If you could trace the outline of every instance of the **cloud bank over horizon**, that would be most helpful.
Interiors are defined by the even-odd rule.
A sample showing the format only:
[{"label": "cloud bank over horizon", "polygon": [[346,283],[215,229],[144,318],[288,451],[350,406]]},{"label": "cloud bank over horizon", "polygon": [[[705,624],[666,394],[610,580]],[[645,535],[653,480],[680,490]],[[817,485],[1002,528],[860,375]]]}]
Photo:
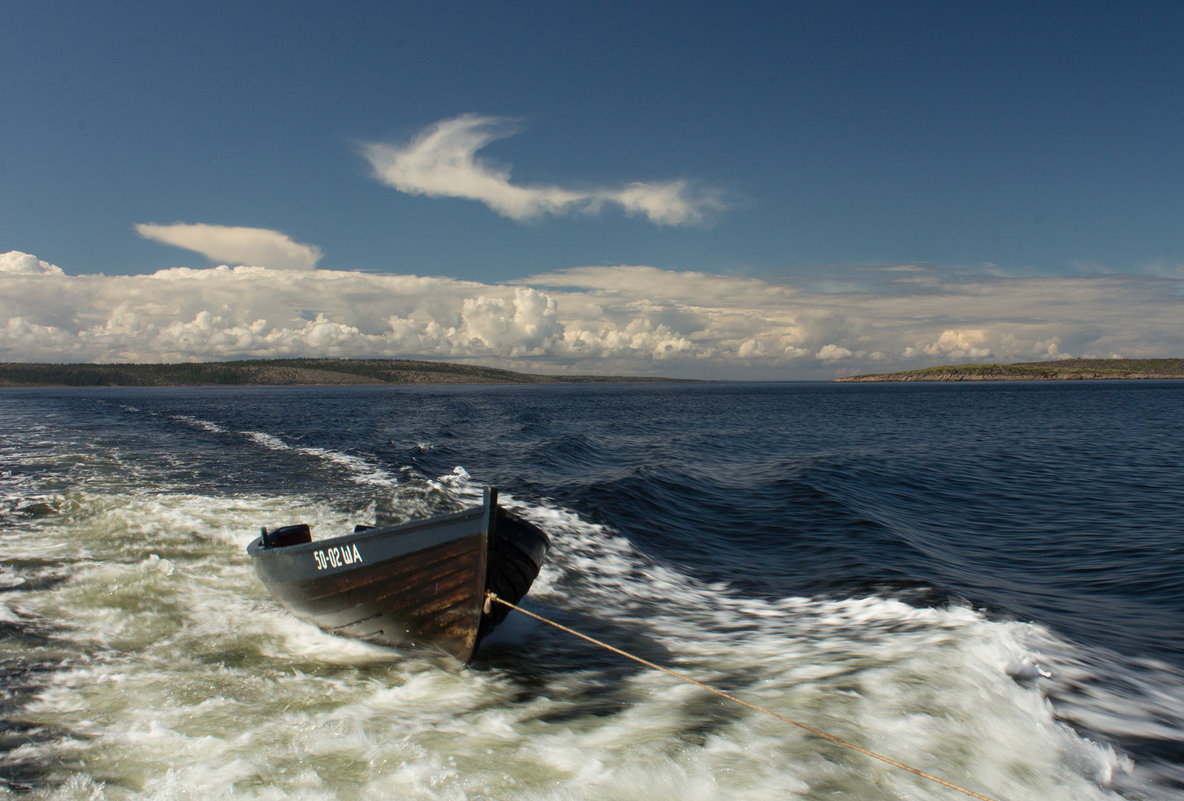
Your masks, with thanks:
[{"label": "cloud bank over horizon", "polygon": [[483,203],[498,214],[517,221],[573,214],[598,214],[607,206],[616,206],[629,215],[639,215],[660,226],[700,225],[726,206],[721,194],[683,179],[660,182],[631,182],[623,186],[579,189],[548,185],[516,185],[510,181],[510,170],[477,158],[476,153],[491,143],[521,131],[515,121],[502,117],[466,114],[441,121],[425,129],[404,145],[377,142],[363,143],[361,150],[378,180],[406,194],[470,199]]},{"label": "cloud bank over horizon", "polygon": [[1029,361],[1076,356],[1168,357],[1184,352],[1184,280],[1146,276],[1088,276],[1069,278],[1007,278],[966,275],[954,281],[913,265],[881,269],[877,291],[817,291],[790,283],[634,265],[593,266],[560,270],[505,284],[339,270],[286,270],[254,266],[164,269],[149,275],[71,275],[32,255],[15,251],[0,255],[0,361],[117,362],[195,361],[302,356],[415,358],[471,361],[529,371],[744,379],[815,379],[968,361]]}]

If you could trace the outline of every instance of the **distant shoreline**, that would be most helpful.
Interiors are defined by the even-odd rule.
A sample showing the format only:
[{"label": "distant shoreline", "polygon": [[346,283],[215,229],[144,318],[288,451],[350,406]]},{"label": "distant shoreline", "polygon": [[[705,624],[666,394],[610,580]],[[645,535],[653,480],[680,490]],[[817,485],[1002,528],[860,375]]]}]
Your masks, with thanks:
[{"label": "distant shoreline", "polygon": [[0,363],[0,388],[41,387],[274,386],[413,385],[438,384],[546,384],[656,382],[675,382],[681,379],[644,377],[579,375],[572,376],[525,373],[471,365],[415,360],[387,359],[342,359],[292,358],[199,363],[89,364]]},{"label": "distant shoreline", "polygon": [[1009,364],[969,364],[933,367],[895,373],[861,375],[836,379],[837,382],[946,382],[969,381],[1031,381],[1184,379],[1184,359],[1168,358],[1164,359],[1068,359],[1046,362],[1036,362]]}]

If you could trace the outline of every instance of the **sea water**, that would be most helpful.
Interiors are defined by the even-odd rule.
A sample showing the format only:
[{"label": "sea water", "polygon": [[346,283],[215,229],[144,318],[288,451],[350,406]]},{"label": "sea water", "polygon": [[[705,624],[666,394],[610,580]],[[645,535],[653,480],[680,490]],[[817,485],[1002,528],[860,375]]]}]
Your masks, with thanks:
[{"label": "sea water", "polygon": [[0,390],[0,796],[54,799],[951,799],[965,796],[630,661],[515,612],[466,668],[432,652],[401,653],[327,635],[289,615],[255,578],[244,549],[261,527],[306,521],[320,538],[347,532],[355,523],[404,520],[479,502],[482,486],[499,485],[503,502],[548,531],[554,544],[525,608],[755,704],[996,799],[1184,799],[1184,382],[955,385],[698,384],[490,387]]}]

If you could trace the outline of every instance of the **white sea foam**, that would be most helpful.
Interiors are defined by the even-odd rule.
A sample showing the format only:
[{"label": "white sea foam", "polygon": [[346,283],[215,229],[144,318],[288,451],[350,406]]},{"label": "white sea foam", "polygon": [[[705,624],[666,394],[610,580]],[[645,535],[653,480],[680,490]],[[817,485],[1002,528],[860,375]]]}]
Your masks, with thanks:
[{"label": "white sea foam", "polygon": [[179,421],[193,427],[212,433],[227,433],[226,429],[219,425],[210,421],[198,418],[188,415],[174,415],[172,419]]},{"label": "white sea foam", "polygon": [[396,482],[395,476],[383,468],[361,457],[320,448],[299,448],[300,453],[304,453],[345,468],[354,483],[384,486],[390,485]]},{"label": "white sea foam", "polygon": [[[6,536],[21,554],[50,553],[67,568],[64,582],[9,594],[5,615],[54,621],[60,660],[11,719],[53,731],[0,757],[0,765],[49,771],[35,797],[67,799],[584,799],[951,798],[950,791],[818,739],[771,717],[723,702],[666,675],[634,667],[515,612],[491,644],[500,657],[467,670],[437,657],[411,658],[321,632],[286,613],[255,579],[243,549],[263,521],[298,518],[336,531],[353,524],[350,514],[302,497],[143,495],[81,494]],[[659,658],[670,666],[756,703],[1001,799],[1106,799],[1138,770],[1129,759],[1063,725],[1040,684],[1070,668],[1076,647],[1028,624],[991,621],[968,607],[920,608],[892,598],[752,598],[653,561],[611,529],[589,523],[567,510],[502,496],[508,505],[547,528],[553,550],[526,603],[529,608]],[[481,485],[461,468],[434,483],[467,504],[478,501]],[[1147,707],[1128,713],[1147,727],[1157,721],[1155,706],[1179,687],[1147,688]],[[1118,700],[1082,697],[1083,714],[1118,714]],[[1180,798],[1152,787],[1151,798]]]},{"label": "white sea foam", "polygon": [[244,436],[261,446],[270,450],[283,451],[292,450],[292,446],[289,445],[280,438],[269,433],[258,431],[244,431]]},{"label": "white sea foam", "polygon": [[364,485],[389,486],[397,482],[394,475],[381,466],[360,456],[318,447],[302,447],[290,445],[281,438],[265,432],[255,431],[247,431],[242,434],[257,444],[271,450],[280,451],[290,451],[306,455],[344,470],[352,482]]}]

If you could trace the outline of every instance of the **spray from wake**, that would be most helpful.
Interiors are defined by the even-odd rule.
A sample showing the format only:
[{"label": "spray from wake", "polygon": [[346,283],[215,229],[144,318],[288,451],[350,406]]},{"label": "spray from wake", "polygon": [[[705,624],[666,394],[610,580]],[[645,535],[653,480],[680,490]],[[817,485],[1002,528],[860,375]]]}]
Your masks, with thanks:
[{"label": "spray from wake", "polygon": [[[816,740],[785,725],[600,653],[521,615],[512,615],[488,642],[480,664],[467,670],[430,656],[413,658],[325,634],[291,617],[269,599],[250,571],[243,549],[262,521],[301,519],[326,532],[340,532],[381,513],[415,515],[478,502],[482,485],[461,468],[436,479],[392,480],[367,506],[345,509],[314,496],[245,494],[229,497],[127,490],[46,495],[11,504],[1,543],[6,554],[0,624],[22,632],[17,660],[24,669],[6,711],[9,729],[22,735],[0,758],[0,766],[38,798],[275,798],[622,799],[767,798],[772,790],[803,798],[860,797],[944,798],[946,791]],[[1166,799],[1126,756],[1084,738],[1062,722],[1040,685],[1057,680],[1074,648],[1036,626],[993,621],[966,607],[920,608],[890,597],[750,599],[724,584],[706,584],[644,555],[620,534],[550,503],[534,505],[503,494],[503,502],[548,530],[555,544],[526,606],[746,699],[1000,798],[1105,799],[1120,789]],[[1083,702],[1078,718],[1106,709]],[[343,468],[367,475],[368,466],[345,463]]]}]

